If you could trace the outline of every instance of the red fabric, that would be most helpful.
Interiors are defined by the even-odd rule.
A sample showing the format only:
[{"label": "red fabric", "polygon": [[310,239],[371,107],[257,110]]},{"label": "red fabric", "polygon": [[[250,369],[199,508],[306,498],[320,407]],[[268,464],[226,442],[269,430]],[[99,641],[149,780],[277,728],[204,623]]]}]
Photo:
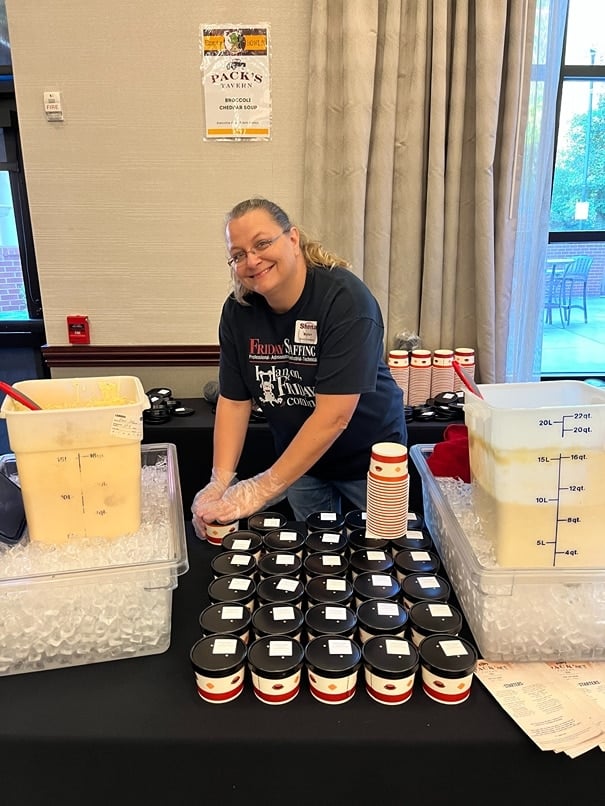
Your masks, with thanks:
[{"label": "red fabric", "polygon": [[468,435],[467,426],[458,424],[449,424],[444,431],[443,441],[436,444],[431,455],[426,460],[434,476],[458,478],[467,483],[471,482],[470,471]]}]

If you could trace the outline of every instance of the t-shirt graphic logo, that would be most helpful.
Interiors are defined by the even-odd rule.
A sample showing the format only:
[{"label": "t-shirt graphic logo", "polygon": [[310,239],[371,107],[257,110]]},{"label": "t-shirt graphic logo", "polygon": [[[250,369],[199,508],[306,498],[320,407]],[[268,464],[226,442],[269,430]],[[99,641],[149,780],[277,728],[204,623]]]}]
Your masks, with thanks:
[{"label": "t-shirt graphic logo", "polygon": [[270,405],[281,405],[283,401],[282,397],[276,397],[274,393],[274,374],[271,372],[264,372],[259,370],[258,373],[259,383],[263,394],[257,399],[261,402]]}]

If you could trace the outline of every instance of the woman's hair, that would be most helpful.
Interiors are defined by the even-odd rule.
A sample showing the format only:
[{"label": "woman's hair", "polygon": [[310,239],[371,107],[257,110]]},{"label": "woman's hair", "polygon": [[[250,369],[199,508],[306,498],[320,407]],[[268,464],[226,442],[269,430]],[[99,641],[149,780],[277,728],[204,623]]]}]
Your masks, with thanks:
[{"label": "woman's hair", "polygon": [[[302,229],[297,226],[300,236],[300,246],[307,268],[314,267],[330,269],[336,266],[350,269],[350,263],[343,258],[336,255],[325,249],[320,242],[310,239]],[[225,226],[232,220],[240,218],[252,210],[261,209],[266,211],[274,220],[284,232],[289,231],[293,225],[285,211],[275,203],[262,197],[256,197],[238,203],[227,215],[225,221]],[[245,300],[245,296],[252,293],[243,286],[238,277],[236,271],[232,268],[231,275],[234,298],[241,304],[248,304]]]}]

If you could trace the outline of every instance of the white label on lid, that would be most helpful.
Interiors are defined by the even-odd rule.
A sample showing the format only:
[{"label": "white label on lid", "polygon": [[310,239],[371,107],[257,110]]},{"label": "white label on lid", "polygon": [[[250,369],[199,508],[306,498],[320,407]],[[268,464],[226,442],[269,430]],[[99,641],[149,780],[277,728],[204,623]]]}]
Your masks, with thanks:
[{"label": "white label on lid", "polygon": [[245,554],[237,554],[233,555],[230,562],[234,565],[240,565],[247,566],[250,561],[250,556]]},{"label": "white label on lid", "polygon": [[361,514],[361,519],[362,521],[366,521],[367,519],[367,513],[366,511],[362,511]]},{"label": "white label on lid", "polygon": [[297,533],[296,532],[288,531],[280,531],[279,538],[284,541],[295,541],[297,537]]},{"label": "white label on lid", "polygon": [[248,590],[252,583],[252,581],[248,579],[231,579],[228,586],[232,590]]},{"label": "white label on lid", "polygon": [[393,639],[386,639],[385,643],[386,653],[391,655],[394,654],[399,655],[403,654],[406,655],[410,655],[410,651],[409,644],[405,641]]},{"label": "white label on lid", "polygon": [[279,620],[294,620],[294,608],[291,606],[277,606],[273,608],[273,617],[274,621]]},{"label": "white label on lid", "polygon": [[440,648],[446,656],[451,656],[468,655],[468,653],[462,642],[456,639],[450,640],[441,640],[439,644]]},{"label": "white label on lid", "polygon": [[328,606],[325,610],[326,619],[331,620],[346,620],[346,608],[342,607]]},{"label": "white label on lid", "polygon": [[241,619],[243,615],[244,606],[238,605],[225,605],[222,610],[221,615],[221,619]]},{"label": "white label on lid", "polygon": [[380,615],[390,616],[394,616],[398,615],[399,611],[397,604],[394,602],[377,602],[377,613]]},{"label": "white label on lid", "polygon": [[424,589],[431,588],[439,588],[440,586],[439,582],[435,576],[424,576],[422,577],[418,577],[418,583],[420,587]]},{"label": "white label on lid", "polygon": [[292,642],[285,640],[269,640],[269,656],[292,656]]},{"label": "white label on lid", "polygon": [[327,532],[322,535],[321,542],[330,543],[336,543],[340,540],[340,535],[336,533],[329,533]]},{"label": "white label on lid", "polygon": [[332,579],[327,579],[325,584],[326,586],[326,590],[337,591],[341,591],[346,590],[346,579],[334,578]]},{"label": "white label on lid", "polygon": [[332,555],[329,555],[322,557],[322,565],[341,566],[341,559],[339,555],[330,556]]},{"label": "white label on lid", "polygon": [[295,557],[293,556],[282,554],[277,554],[275,558],[275,565],[293,565],[294,563]]},{"label": "white label on lid", "polygon": [[213,647],[212,654],[220,654],[231,655],[235,653],[237,644],[236,640],[231,638],[217,638],[214,643]]},{"label": "white label on lid", "polygon": [[386,558],[385,552],[376,550],[368,550],[366,556],[368,560],[377,561],[384,561]]},{"label": "white label on lid", "polygon": [[250,548],[251,544],[251,539],[243,539],[239,538],[233,540],[232,545],[232,549],[236,551],[246,551]]},{"label": "white label on lid", "polygon": [[327,513],[322,512],[321,514],[320,512],[320,520],[333,521],[337,520],[336,519],[336,513],[331,512]]},{"label": "white label on lid", "polygon": [[417,517],[416,513],[408,511],[408,521],[417,519]]},{"label": "white label on lid", "polygon": [[276,584],[276,590],[284,590],[290,592],[295,591],[299,584],[298,580],[284,577]]},{"label": "white label on lid", "polygon": [[263,520],[263,526],[266,527],[279,527],[281,521],[277,518],[266,518],[264,519]]},{"label": "white label on lid", "polygon": [[446,604],[429,604],[428,608],[430,613],[434,617],[451,617],[452,613],[451,608]]},{"label": "white label on lid", "polygon": [[424,551],[410,551],[410,555],[413,561],[417,562],[430,560],[430,556],[428,552]]},{"label": "white label on lid", "polygon": [[371,582],[373,586],[387,587],[391,585],[394,579],[388,575],[384,574],[372,574],[371,577]]},{"label": "white label on lid", "polygon": [[418,530],[411,530],[406,533],[406,538],[410,540],[423,540],[424,536],[422,532]]},{"label": "white label on lid", "polygon": [[343,639],[328,639],[328,648],[329,654],[333,655],[337,654],[342,655],[352,655],[352,647],[350,641]]}]

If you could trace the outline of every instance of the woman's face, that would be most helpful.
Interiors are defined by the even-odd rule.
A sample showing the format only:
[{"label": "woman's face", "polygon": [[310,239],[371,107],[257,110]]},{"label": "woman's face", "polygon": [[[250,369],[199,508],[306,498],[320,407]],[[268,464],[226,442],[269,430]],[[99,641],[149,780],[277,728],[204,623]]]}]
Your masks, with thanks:
[{"label": "woman's face", "polygon": [[288,301],[294,290],[298,287],[301,274],[305,272],[305,265],[299,247],[299,234],[295,227],[285,232],[281,230],[279,225],[268,212],[262,209],[255,209],[236,219],[229,221],[226,228],[226,245],[231,257],[240,258],[231,266],[241,283],[246,289],[265,296],[270,304],[274,301]]}]

